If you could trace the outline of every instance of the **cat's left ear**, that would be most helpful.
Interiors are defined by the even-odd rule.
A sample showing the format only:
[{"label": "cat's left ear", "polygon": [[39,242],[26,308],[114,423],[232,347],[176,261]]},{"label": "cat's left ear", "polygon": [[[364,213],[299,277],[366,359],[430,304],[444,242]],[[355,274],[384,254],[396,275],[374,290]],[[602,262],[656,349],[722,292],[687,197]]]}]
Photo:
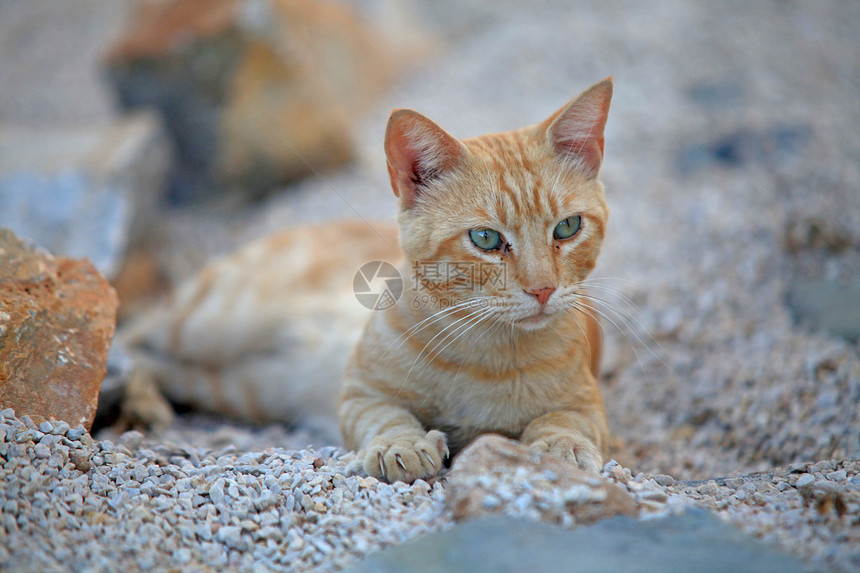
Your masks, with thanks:
[{"label": "cat's left ear", "polygon": [[548,143],[560,156],[585,174],[589,179],[597,176],[602,162],[604,150],[604,130],[608,116],[613,89],[613,82],[610,77],[593,85],[541,124],[545,128]]},{"label": "cat's left ear", "polygon": [[392,188],[395,194],[400,198],[402,207],[406,209],[414,206],[420,195],[432,181],[454,167],[467,152],[464,145],[428,118],[414,111],[406,109],[398,109],[391,114],[385,136],[385,149]]}]

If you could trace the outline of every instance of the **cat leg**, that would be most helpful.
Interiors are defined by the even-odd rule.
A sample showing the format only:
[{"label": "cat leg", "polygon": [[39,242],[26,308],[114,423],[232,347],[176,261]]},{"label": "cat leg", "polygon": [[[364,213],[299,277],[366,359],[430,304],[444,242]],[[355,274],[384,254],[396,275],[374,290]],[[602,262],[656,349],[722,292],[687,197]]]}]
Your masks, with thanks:
[{"label": "cat leg", "polygon": [[357,459],[361,461],[364,470],[368,475],[391,482],[398,481],[411,482],[436,475],[442,467],[443,459],[449,454],[445,434],[437,430],[426,432],[416,418],[406,409],[386,401],[364,398],[342,401],[340,408],[341,427],[348,447],[359,448]]},{"label": "cat leg", "polygon": [[608,433],[606,420],[602,412],[585,413],[571,410],[549,412],[533,420],[525,429],[520,437],[520,441],[540,451],[574,463],[582,469],[600,472],[603,466],[602,451],[606,443]]}]

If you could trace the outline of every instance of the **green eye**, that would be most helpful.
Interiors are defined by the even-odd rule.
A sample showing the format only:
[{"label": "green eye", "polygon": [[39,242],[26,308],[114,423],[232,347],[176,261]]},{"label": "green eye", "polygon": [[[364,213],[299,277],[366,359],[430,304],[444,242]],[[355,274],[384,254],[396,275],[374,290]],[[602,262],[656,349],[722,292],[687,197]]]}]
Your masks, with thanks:
[{"label": "green eye", "polygon": [[489,251],[498,249],[502,245],[502,240],[499,232],[491,229],[472,229],[469,233],[471,239],[474,244],[481,249]]},{"label": "green eye", "polygon": [[581,216],[580,215],[569,217],[560,222],[555,228],[553,232],[553,237],[558,240],[561,240],[569,238],[575,235],[579,230],[581,226]]}]

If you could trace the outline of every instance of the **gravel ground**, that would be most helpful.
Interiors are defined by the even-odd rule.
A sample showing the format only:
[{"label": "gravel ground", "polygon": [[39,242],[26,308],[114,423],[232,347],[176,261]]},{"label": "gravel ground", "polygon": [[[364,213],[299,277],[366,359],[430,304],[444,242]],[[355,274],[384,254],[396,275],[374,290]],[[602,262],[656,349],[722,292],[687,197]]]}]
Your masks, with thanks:
[{"label": "gravel ground", "polygon": [[[860,571],[860,464],[860,346],[796,320],[787,301],[798,278],[824,277],[837,283],[860,277],[860,113],[859,4],[848,0],[813,3],[684,3],[662,0],[646,3],[612,1],[577,5],[556,2],[496,3],[490,12],[476,2],[426,15],[450,39],[449,47],[399,83],[358,131],[363,160],[351,170],[308,180],[243,214],[230,210],[174,216],[172,276],[180,276],[208,256],[294,222],[345,216],[386,216],[394,212],[380,147],[389,108],[414,107],[461,136],[511,128],[543,118],[584,87],[611,73],[616,79],[616,93],[607,134],[606,187],[612,213],[608,240],[597,273],[608,281],[604,393],[621,465],[610,463],[604,473],[653,507],[642,517],[665,515],[689,504],[705,505],[744,529],[808,559],[812,570]],[[251,428],[200,417],[183,417],[163,435],[90,435],[65,427],[38,429],[4,411],[0,423],[2,514],[0,568],[12,570],[157,569],[181,563],[184,569],[215,570],[336,569],[368,551],[451,524],[444,506],[444,483],[390,486],[365,478],[343,476],[348,459],[332,448],[304,449],[315,438],[309,429],[290,432],[281,427]],[[63,103],[9,92],[0,97],[0,118],[19,108],[38,118],[38,109]],[[102,118],[99,98],[70,97],[80,118]],[[28,83],[22,68],[0,68],[4,85]],[[24,2],[0,5],[0,14],[25,14]],[[29,94],[44,88],[45,78],[30,82]],[[519,494],[529,482],[505,484]]]},{"label": "gravel ground", "polygon": [[0,452],[4,461],[0,475],[3,488],[0,569],[12,571],[81,571],[162,570],[175,566],[187,571],[338,570],[371,550],[446,526],[442,484],[383,484],[373,478],[345,477],[344,453],[334,448],[294,451],[274,447],[261,452],[238,452],[234,445],[214,450],[146,440],[139,432],[126,432],[116,444],[108,440],[96,441],[81,428],[71,429],[64,423],[44,423],[37,426],[26,417],[19,420],[10,409],[0,413]]},{"label": "gravel ground", "polygon": [[[426,482],[385,484],[373,478],[348,475],[349,455],[334,447],[296,450],[277,448],[244,452],[232,444],[214,449],[175,443],[164,437],[154,441],[133,430],[115,440],[94,440],[82,427],[74,428],[63,422],[35,424],[26,416],[18,419],[10,409],[0,411],[0,538],[0,569],[11,571],[76,571],[161,570],[175,566],[187,571],[331,571],[343,569],[367,553],[453,524],[445,498],[445,476]],[[808,559],[811,571],[860,569],[860,464],[856,460],[801,463],[765,474],[685,483],[666,475],[639,475],[611,460],[601,475],[627,489],[637,503],[640,519],[650,519],[677,514],[694,505],[707,507],[737,526]],[[571,509],[572,500],[590,500],[586,492],[554,488],[547,476],[512,472],[484,479],[480,486],[496,494],[495,500],[506,516],[530,520],[549,519],[569,528],[577,525]]]}]

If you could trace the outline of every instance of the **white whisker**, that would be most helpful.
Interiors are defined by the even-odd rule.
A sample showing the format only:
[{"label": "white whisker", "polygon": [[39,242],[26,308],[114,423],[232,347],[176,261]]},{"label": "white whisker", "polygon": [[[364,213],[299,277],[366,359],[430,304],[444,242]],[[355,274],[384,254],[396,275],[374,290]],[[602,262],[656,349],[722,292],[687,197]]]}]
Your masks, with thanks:
[{"label": "white whisker", "polygon": [[460,301],[450,306],[440,310],[416,323],[391,342],[382,354],[381,359],[385,358],[390,350],[399,348],[412,336],[420,332],[449,315],[454,314],[458,311],[474,308],[483,304],[490,298],[488,297],[474,297]]},{"label": "white whisker", "polygon": [[[629,306],[631,310],[620,310],[604,299],[579,289],[574,292],[570,292],[564,299],[569,305],[568,312],[575,312],[595,318],[599,317],[615,328],[615,329],[625,340],[629,335],[633,335],[633,341],[628,340],[629,346],[635,357],[636,362],[644,373],[644,360],[637,347],[642,347],[661,364],[668,369],[668,365],[664,360],[645,339],[650,339],[661,351],[662,348],[635,315],[636,307],[628,298],[608,287],[591,282],[587,287],[588,290],[602,290],[623,299],[624,304]],[[587,281],[580,281],[576,286],[581,287]],[[645,338],[639,332],[645,332]]]},{"label": "white whisker", "polygon": [[[425,365],[430,363],[430,361],[441,356],[442,352],[447,348],[462,335],[484,319],[489,317],[496,311],[491,308],[487,308],[471,314],[468,321],[454,329],[447,329],[446,335],[427,353],[424,359]],[[451,340],[442,349],[437,351],[437,349],[449,339]]]},{"label": "white whisker", "polygon": [[[423,360],[423,367],[416,373],[420,376],[431,364],[431,360],[440,356],[442,352],[472,329],[493,316],[494,309],[488,308],[481,312],[476,312],[469,315],[469,321],[452,331],[447,333],[426,356]],[[412,371],[421,355],[432,340],[431,339],[413,363],[404,380],[404,385],[410,376]],[[437,352],[437,348],[450,338],[451,339],[442,349]],[[439,334],[444,332],[448,329],[443,329]],[[420,402],[423,406],[424,401]]]},{"label": "white whisker", "polygon": [[[452,323],[446,326],[433,336],[424,346],[413,361],[413,362],[403,381],[403,385],[405,385],[419,360],[427,361],[433,351],[452,334],[448,331],[465,320],[467,325],[475,317],[486,313],[493,309],[483,308],[479,308],[456,320]],[[433,341],[442,335],[446,335],[442,339],[422,360],[422,356]]]},{"label": "white whisker", "polygon": [[[656,353],[648,342],[640,335],[640,331],[644,333],[648,340],[659,348],[663,353],[665,350],[662,346],[633,312],[626,313],[614,307],[607,301],[595,296],[580,292],[579,296],[586,300],[602,307],[607,312],[611,312],[622,321],[629,331],[636,338],[637,342],[648,350],[650,354],[662,364],[668,368],[668,366],[660,355]],[[636,310],[635,305],[632,310]],[[622,332],[620,328],[618,332]]]}]

